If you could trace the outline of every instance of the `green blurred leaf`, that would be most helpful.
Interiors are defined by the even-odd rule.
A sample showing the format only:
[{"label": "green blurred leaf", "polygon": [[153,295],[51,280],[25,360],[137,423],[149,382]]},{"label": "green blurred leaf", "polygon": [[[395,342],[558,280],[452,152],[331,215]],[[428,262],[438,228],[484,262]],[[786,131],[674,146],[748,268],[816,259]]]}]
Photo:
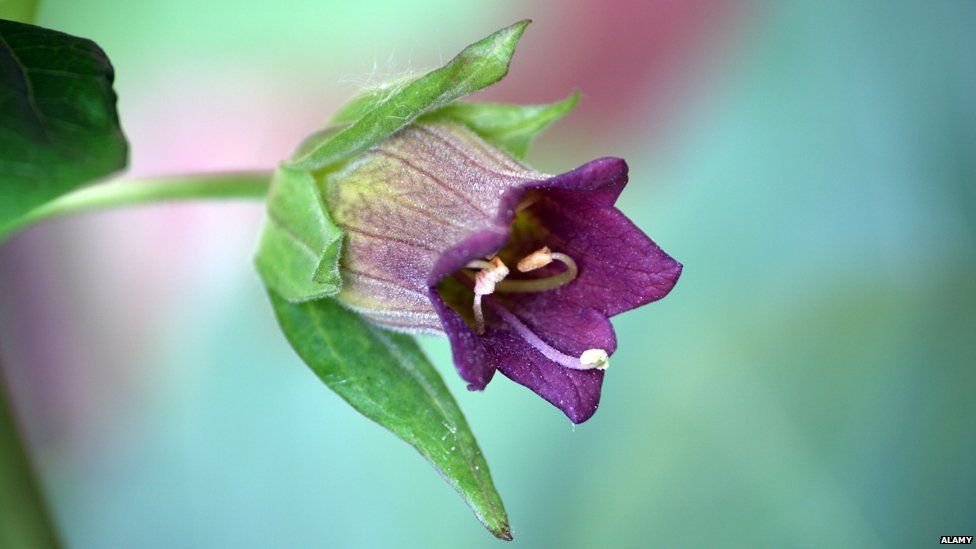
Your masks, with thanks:
[{"label": "green blurred leaf", "polygon": [[517,158],[524,158],[532,139],[540,132],[574,108],[579,99],[579,92],[574,92],[571,96],[562,101],[546,105],[522,105],[471,103],[458,102],[447,105],[425,116],[423,120],[449,120],[461,123],[494,145],[504,149]]},{"label": "green blurred leaf", "polygon": [[266,286],[291,301],[303,301],[333,295],[339,292],[341,284],[338,268],[343,233],[330,219],[310,172],[281,166],[275,173],[267,203],[267,218],[255,260],[256,266]]},{"label": "green blurred leaf", "polygon": [[26,24],[0,20],[0,127],[0,230],[28,211],[87,182],[110,174],[124,167],[127,159],[127,144],[120,127],[116,109],[116,95],[112,87],[114,71],[104,52],[92,41]]},{"label": "green blurred leaf", "polygon": [[277,318],[287,338],[302,359],[325,384],[362,414],[386,428],[416,448],[465,500],[488,530],[498,538],[511,539],[507,516],[500,498],[493,484],[487,464],[463,415],[441,378],[410,336],[382,330],[342,307],[332,298],[294,304],[269,291]]},{"label": "green blurred leaf", "polygon": [[22,442],[23,438],[16,425],[4,381],[0,375],[0,511],[0,548],[28,548],[35,549],[56,548],[60,546],[47,509],[44,502],[36,476]]},{"label": "green blurred leaf", "polygon": [[347,108],[344,118],[352,117],[372,105],[355,124],[320,143],[304,154],[298,156],[290,162],[293,167],[310,170],[320,170],[365,150],[408,124],[421,115],[498,81],[506,75],[518,40],[529,22],[525,20],[497,32],[467,47],[447,64],[399,88],[379,103],[371,103],[367,97]]},{"label": "green blurred leaf", "polygon": [[28,23],[33,22],[37,11],[38,0],[0,0],[0,20],[8,20]]}]

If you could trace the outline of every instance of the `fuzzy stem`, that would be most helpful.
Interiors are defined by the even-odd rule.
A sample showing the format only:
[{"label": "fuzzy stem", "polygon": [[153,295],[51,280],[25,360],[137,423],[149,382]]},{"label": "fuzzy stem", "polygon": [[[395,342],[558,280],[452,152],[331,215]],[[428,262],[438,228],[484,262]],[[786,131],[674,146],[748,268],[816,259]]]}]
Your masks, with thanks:
[{"label": "fuzzy stem", "polygon": [[84,211],[161,202],[194,200],[233,199],[260,199],[266,197],[271,179],[271,172],[238,172],[234,173],[215,173],[160,177],[141,180],[125,180],[108,182],[81,188],[36,208],[7,226],[0,228],[0,242],[16,231],[34,223],[57,216]]}]

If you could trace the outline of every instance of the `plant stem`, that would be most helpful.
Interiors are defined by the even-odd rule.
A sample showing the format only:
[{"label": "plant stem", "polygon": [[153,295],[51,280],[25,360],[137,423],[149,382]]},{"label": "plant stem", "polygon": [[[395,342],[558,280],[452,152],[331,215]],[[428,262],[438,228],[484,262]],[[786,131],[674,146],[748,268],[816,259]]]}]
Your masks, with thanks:
[{"label": "plant stem", "polygon": [[0,242],[16,231],[29,225],[53,217],[83,211],[170,201],[226,199],[261,199],[268,193],[271,177],[271,172],[238,172],[234,173],[216,173],[161,177],[142,180],[125,180],[108,182],[81,188],[36,208],[0,230]]},{"label": "plant stem", "polygon": [[0,371],[0,511],[0,547],[49,548],[58,547],[57,535],[53,527],[35,476],[20,438],[14,419],[13,411],[7,400],[7,392],[4,386],[2,371]]},{"label": "plant stem", "polygon": [[0,0],[0,18],[25,23],[33,23],[37,12],[39,0]]}]

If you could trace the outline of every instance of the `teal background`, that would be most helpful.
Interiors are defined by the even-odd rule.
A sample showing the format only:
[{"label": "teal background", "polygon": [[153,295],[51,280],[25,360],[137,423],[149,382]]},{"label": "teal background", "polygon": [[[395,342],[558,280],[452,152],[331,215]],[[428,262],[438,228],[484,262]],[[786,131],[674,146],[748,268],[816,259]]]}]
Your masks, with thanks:
[{"label": "teal background", "polygon": [[[758,546],[927,546],[943,535],[973,535],[976,529],[976,6],[970,2],[471,2],[412,1],[294,2],[44,0],[37,23],[97,40],[115,62],[122,120],[132,144],[132,175],[270,167],[362,84],[438,64],[475,39],[525,16],[533,18],[508,79],[481,98],[526,102],[554,101],[578,86],[585,94],[576,112],[545,134],[529,160],[542,169],[560,172],[607,153],[628,158],[632,179],[618,206],[686,267],[677,288],[665,300],[615,318],[619,343],[597,416],[575,429],[556,409],[500,376],[484,393],[469,393],[453,372],[446,342],[431,337],[423,343],[469,417],[509,512],[517,545],[528,547]],[[360,417],[318,382],[281,338],[250,262],[261,220],[260,204],[164,206],[72,217],[32,228],[0,249],[0,342],[7,376],[62,534],[70,547],[500,547],[414,450]]]}]

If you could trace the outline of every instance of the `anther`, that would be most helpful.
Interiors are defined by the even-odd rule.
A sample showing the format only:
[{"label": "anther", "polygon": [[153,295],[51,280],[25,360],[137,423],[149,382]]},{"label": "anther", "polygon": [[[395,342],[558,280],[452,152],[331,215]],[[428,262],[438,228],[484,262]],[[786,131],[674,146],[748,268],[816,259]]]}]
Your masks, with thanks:
[{"label": "anther", "polygon": [[482,296],[494,293],[497,284],[503,280],[509,273],[509,269],[497,256],[488,261],[476,260],[468,263],[467,268],[480,268],[475,277],[473,311],[477,334],[484,334],[485,326],[482,304]]},{"label": "anther", "polygon": [[576,262],[568,255],[557,252],[551,252],[548,247],[543,247],[522,258],[518,263],[517,268],[522,272],[528,272],[546,266],[554,260],[563,263],[566,267],[565,271],[554,276],[542,278],[523,280],[508,279],[497,284],[496,290],[500,292],[519,293],[528,293],[552,290],[562,286],[574,280],[578,274],[578,268]]},{"label": "anther", "polygon": [[517,264],[517,269],[521,272],[529,272],[545,266],[553,262],[551,251],[548,246],[544,246],[521,259]]},{"label": "anther", "polygon": [[494,293],[497,284],[503,280],[508,276],[509,270],[499,257],[495,257],[491,261],[476,274],[474,290],[475,294],[484,295],[489,295]]}]

